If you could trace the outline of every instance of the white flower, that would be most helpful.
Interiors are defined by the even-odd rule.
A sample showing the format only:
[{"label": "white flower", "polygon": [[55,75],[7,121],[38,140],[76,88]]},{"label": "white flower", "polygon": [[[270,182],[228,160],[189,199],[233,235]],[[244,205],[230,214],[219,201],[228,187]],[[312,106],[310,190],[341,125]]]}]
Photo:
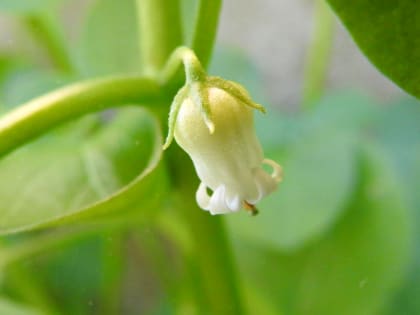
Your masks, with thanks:
[{"label": "white flower", "polygon": [[[174,135],[177,142],[190,156],[194,164],[197,173],[201,181],[196,194],[197,203],[202,209],[207,210],[212,214],[220,214],[238,211],[242,208],[257,212],[254,205],[268,194],[274,191],[281,180],[281,167],[272,160],[264,159],[261,145],[256,137],[253,122],[253,109],[222,89],[210,86],[207,90],[208,96],[208,104],[211,120],[215,129],[210,131],[203,118],[203,113],[189,95],[184,99],[179,109],[175,124]],[[268,174],[262,167],[263,163],[269,165],[273,170],[272,174]],[[213,192],[210,196],[208,192],[209,188]]]}]

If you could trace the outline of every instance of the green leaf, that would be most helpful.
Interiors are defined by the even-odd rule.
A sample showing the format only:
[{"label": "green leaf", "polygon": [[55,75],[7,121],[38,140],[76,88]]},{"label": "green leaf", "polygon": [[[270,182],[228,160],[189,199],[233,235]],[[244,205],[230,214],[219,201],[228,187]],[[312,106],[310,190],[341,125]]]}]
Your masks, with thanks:
[{"label": "green leaf", "polygon": [[400,189],[390,164],[383,156],[383,152],[372,147],[363,149],[360,159],[360,175],[358,187],[339,222],[320,240],[297,251],[288,253],[258,248],[242,243],[239,255],[243,274],[248,276],[257,290],[264,292],[285,314],[294,315],[330,315],[381,314],[384,306],[400,283],[407,265],[410,234],[408,213],[400,193]]},{"label": "green leaf", "polygon": [[317,103],[309,114],[308,118],[301,124],[310,132],[310,130],[322,129],[331,131],[331,129],[358,132],[358,133],[363,132],[371,126],[382,108],[374,101],[365,95],[352,91],[340,91],[325,96]]},{"label": "green leaf", "polygon": [[110,123],[98,130],[87,128],[87,134],[75,132],[78,127],[68,129],[67,136],[46,136],[0,160],[0,234],[4,234],[31,229],[42,225],[55,224],[93,218],[98,221],[97,216],[127,210],[138,211],[138,215],[146,215],[146,210],[155,207],[160,192],[165,188],[162,171],[151,172],[157,167],[161,153],[161,136],[156,121],[146,111],[133,108],[124,110]]},{"label": "green leaf", "polygon": [[16,62],[12,57],[5,55],[0,54],[0,113],[5,109],[4,102],[5,104],[4,96],[3,85],[9,74],[15,66]]},{"label": "green leaf", "polygon": [[246,306],[248,314],[253,314],[276,315],[280,315],[285,314],[277,309],[275,307],[271,301],[269,301],[265,292],[257,290],[254,285],[250,284],[244,286],[245,298]]},{"label": "green leaf", "polygon": [[109,0],[102,0],[95,3],[92,7],[84,26],[80,41],[80,47],[78,52],[80,65],[82,74],[89,76],[96,76],[117,73],[138,73],[140,69],[140,61],[139,50],[137,46],[138,40],[138,33],[136,19],[136,9],[134,0],[123,0],[119,1]]},{"label": "green leaf", "polygon": [[[305,314],[310,311],[314,314],[369,314],[378,313],[400,281],[406,266],[408,257],[409,229],[407,213],[401,194],[400,189],[388,162],[381,157],[382,152],[369,149],[362,155],[362,182],[347,215],[332,234],[318,250],[309,251],[310,259],[304,268],[302,276],[303,282],[299,290],[304,302],[299,308],[300,314]],[[323,284],[317,288],[317,295],[313,290],[318,282]]]},{"label": "green leaf", "polygon": [[401,175],[411,202],[415,206],[420,207],[420,196],[417,192],[418,184],[420,184],[420,174],[415,172],[420,167],[420,143],[419,139],[420,131],[420,102],[414,99],[406,99],[387,107],[377,118],[374,128],[375,134],[383,146],[392,158],[396,168]]},{"label": "green leaf", "polygon": [[15,107],[28,101],[36,97],[71,82],[68,78],[51,71],[44,71],[33,68],[28,68],[28,64],[17,69],[5,77],[4,84],[0,88],[2,100],[7,108]]},{"label": "green leaf", "polygon": [[15,315],[41,315],[42,313],[35,310],[29,307],[21,305],[10,300],[5,298],[0,298],[0,314]]},{"label": "green leaf", "polygon": [[415,0],[355,0],[351,1],[343,0],[328,0],[334,10],[338,15],[353,37],[361,49],[376,67],[397,84],[409,93],[419,98],[420,92],[420,2]]},{"label": "green leaf", "polygon": [[420,252],[417,247],[420,241],[420,196],[417,191],[420,186],[420,143],[419,139],[420,131],[420,109],[419,102],[414,99],[406,99],[386,108],[378,118],[375,128],[375,133],[384,148],[391,157],[395,168],[398,172],[400,181],[404,188],[403,192],[412,213],[412,218],[411,223],[416,237],[413,241],[411,250],[413,255],[410,265],[410,271],[405,280],[404,284],[391,304],[387,314],[420,314],[420,300],[416,297],[420,296],[420,275],[418,271],[420,268]]},{"label": "green leaf", "polygon": [[97,235],[82,240],[69,247],[65,247],[61,246],[58,250],[51,251],[43,253],[42,259],[26,259],[25,265],[30,272],[36,272],[40,281],[54,298],[57,304],[61,308],[63,314],[90,314],[92,307],[99,308],[100,300],[99,302],[101,283],[106,277],[104,262],[104,257],[110,257],[114,259],[122,253],[112,252],[112,248],[109,247],[110,239],[117,236],[110,234],[107,238]]}]

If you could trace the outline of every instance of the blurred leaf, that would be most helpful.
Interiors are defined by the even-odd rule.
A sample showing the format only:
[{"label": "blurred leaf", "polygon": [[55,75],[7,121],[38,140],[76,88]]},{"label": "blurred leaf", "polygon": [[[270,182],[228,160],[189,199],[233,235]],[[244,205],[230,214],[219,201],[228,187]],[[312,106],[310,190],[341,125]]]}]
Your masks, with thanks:
[{"label": "blurred leaf", "polygon": [[420,196],[418,192],[420,185],[420,109],[419,102],[413,99],[407,99],[388,107],[378,118],[375,128],[375,132],[388,154],[392,157],[395,169],[398,171],[399,179],[404,188],[404,195],[411,209],[413,216],[411,223],[415,232],[416,237],[413,241],[412,246],[413,257],[410,266],[410,272],[407,276],[403,286],[391,304],[389,311],[385,314],[420,314],[420,301],[418,298],[420,292],[420,251],[418,245],[420,241]]},{"label": "blurred leaf", "polygon": [[35,259],[29,266],[32,271],[39,270],[39,275],[44,286],[54,297],[64,314],[89,314],[93,310],[98,309],[100,294],[101,284],[105,276],[104,262],[102,258],[105,255],[113,256],[123,254],[110,252],[105,238],[95,236],[79,242],[68,248],[62,248],[45,254],[39,259]]},{"label": "blurred leaf", "polygon": [[380,108],[370,99],[365,96],[355,92],[349,91],[345,91],[327,95],[320,100],[312,110],[304,114],[298,113],[285,113],[277,111],[274,108],[266,114],[255,113],[255,117],[256,131],[265,151],[269,152],[282,150],[287,151],[290,146],[299,141],[299,139],[305,136],[322,132],[328,133],[343,132],[343,131],[358,134],[365,131],[372,123]]},{"label": "blurred leaf", "polygon": [[[303,303],[299,308],[301,315],[310,312],[314,314],[375,314],[382,308],[392,292],[398,284],[402,277],[408,256],[409,229],[406,209],[401,197],[399,187],[388,163],[381,157],[382,153],[369,148],[362,157],[362,175],[360,190],[353,200],[348,214],[322,246],[320,250],[314,249],[310,253],[310,262],[305,266],[302,276],[303,282],[299,290],[302,296]],[[317,287],[319,283],[323,284]]]},{"label": "blurred leaf", "polygon": [[96,2],[91,8],[81,36],[80,49],[79,53],[81,70],[83,75],[90,76],[96,76],[117,73],[138,73],[140,68],[139,63],[140,63],[139,50],[137,46],[138,40],[138,35],[136,19],[136,9],[134,0],[102,0]]},{"label": "blurred leaf", "polygon": [[247,313],[250,314],[278,315],[285,314],[274,307],[273,303],[270,302],[264,293],[266,292],[258,291],[253,285],[249,284],[244,286],[245,296],[245,303],[247,307]]},{"label": "blurred leaf", "polygon": [[397,84],[408,92],[419,98],[420,96],[420,2],[415,0],[355,0],[350,2],[346,0],[328,0],[334,10],[338,15],[350,32],[354,39],[361,49],[377,68]]},{"label": "blurred leaf", "polygon": [[0,88],[2,99],[6,107],[11,108],[22,104],[51,90],[55,89],[71,82],[70,79],[51,71],[43,71],[39,69],[32,68],[28,68],[28,66],[24,66],[17,69],[5,77],[5,82]]},{"label": "blurred leaf", "polygon": [[92,135],[83,135],[88,139],[73,137],[70,127],[66,137],[44,137],[32,144],[26,146],[0,161],[0,176],[2,180],[0,184],[0,234],[15,232],[50,223],[63,223],[68,221],[93,218],[100,214],[122,210],[139,210],[143,215],[157,200],[161,191],[164,187],[162,172],[151,173],[156,167],[159,161],[161,152],[161,138],[156,121],[143,110],[133,108],[123,110],[112,122]]},{"label": "blurred leaf", "polygon": [[0,11],[3,11],[13,13],[20,13],[18,14],[27,13],[31,13],[43,11],[55,5],[64,0],[0,0]]},{"label": "blurred leaf", "polygon": [[359,133],[364,132],[370,127],[375,118],[379,113],[381,108],[371,99],[364,95],[354,91],[342,91],[326,95],[319,102],[313,106],[311,111],[302,124],[307,131],[323,129],[328,130],[335,129],[355,132]]},{"label": "blurred leaf", "polygon": [[18,304],[12,301],[5,298],[0,298],[0,314],[9,315],[41,315],[42,313],[35,310],[29,307]]},{"label": "blurred leaf", "polygon": [[16,61],[13,57],[5,55],[0,54],[0,86],[3,82],[4,78],[8,73],[13,66],[15,65]]},{"label": "blurred leaf", "polygon": [[418,173],[420,164],[420,102],[414,99],[407,99],[386,108],[378,117],[374,128],[375,134],[381,143],[393,159],[394,164],[402,178],[411,199],[415,198],[417,201],[411,200],[414,206],[416,203],[418,209],[420,206],[420,196],[417,192],[420,181],[420,173]]},{"label": "blurred leaf", "polygon": [[243,268],[242,273],[249,277],[257,290],[265,293],[285,314],[294,315],[329,315],[382,314],[381,310],[400,282],[407,263],[410,234],[406,209],[401,197],[399,187],[389,164],[380,151],[371,147],[361,153],[361,169],[358,188],[347,208],[345,214],[324,238],[298,251],[291,253],[265,250],[243,244],[238,256]]},{"label": "blurred leaf", "polygon": [[6,55],[1,55],[0,53],[0,115],[5,109],[4,103],[5,103],[3,87],[4,82],[13,68],[14,68],[16,62],[13,58]]}]

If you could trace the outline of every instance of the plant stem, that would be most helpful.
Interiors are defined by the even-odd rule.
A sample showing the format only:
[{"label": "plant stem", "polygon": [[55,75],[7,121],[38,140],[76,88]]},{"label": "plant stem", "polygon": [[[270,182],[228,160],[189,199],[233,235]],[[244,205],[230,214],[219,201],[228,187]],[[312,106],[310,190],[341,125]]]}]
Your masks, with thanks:
[{"label": "plant stem", "polygon": [[201,285],[200,300],[203,300],[201,307],[200,314],[217,314],[222,315],[227,314],[231,315],[240,314],[244,314],[241,302],[233,260],[232,253],[226,232],[222,216],[212,216],[198,208],[194,199],[197,184],[195,175],[190,161],[187,157],[185,153],[175,146],[172,146],[168,152],[172,166],[174,186],[177,191],[178,210],[183,217],[191,235],[193,248],[191,252],[199,273],[197,280]]},{"label": "plant stem", "polygon": [[191,47],[195,52],[205,69],[208,66],[217,34],[217,30],[222,0],[200,0],[199,3],[198,9]]},{"label": "plant stem", "polygon": [[52,25],[52,23],[46,15],[32,15],[24,18],[24,23],[38,44],[40,44],[45,50],[54,66],[59,70],[65,73],[70,73],[73,71],[73,67],[71,63],[70,58],[67,53],[66,49],[62,40]]},{"label": "plant stem", "polygon": [[197,81],[205,78],[206,74],[200,62],[194,52],[194,51],[189,48],[184,46],[180,46],[170,55],[161,71],[159,75],[159,82],[165,86],[173,80],[176,76],[182,65],[184,66],[185,74],[185,78],[187,82],[196,80]]},{"label": "plant stem", "polygon": [[330,57],[334,32],[334,17],[328,5],[325,0],[316,0],[314,18],[314,27],[313,38],[308,51],[307,58],[304,81],[303,94],[303,103],[304,107],[308,108],[323,95],[325,87],[325,83]]},{"label": "plant stem", "polygon": [[182,44],[182,31],[180,17],[180,5],[179,0],[136,0],[137,4],[139,27],[139,40],[142,63],[145,73],[156,74],[161,68],[165,64],[166,60],[172,51],[178,46]]},{"label": "plant stem", "polygon": [[156,81],[140,77],[120,76],[95,80],[74,84],[57,90],[35,99],[19,107],[10,113],[3,116],[0,120],[0,157],[11,151],[21,145],[31,140],[59,124],[81,116],[85,114],[101,110],[112,107],[124,105],[132,103],[141,103],[154,104],[160,98],[160,88]]}]

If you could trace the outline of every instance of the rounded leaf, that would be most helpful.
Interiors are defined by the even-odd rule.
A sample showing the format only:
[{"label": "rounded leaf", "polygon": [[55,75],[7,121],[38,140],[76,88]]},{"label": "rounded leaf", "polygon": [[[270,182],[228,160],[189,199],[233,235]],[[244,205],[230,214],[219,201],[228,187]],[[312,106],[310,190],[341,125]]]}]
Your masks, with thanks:
[{"label": "rounded leaf", "polygon": [[361,49],[375,66],[398,85],[409,93],[420,99],[420,2],[415,0],[355,0],[351,1],[343,0],[327,0],[338,15]]},{"label": "rounded leaf", "polygon": [[[136,108],[129,108],[123,110],[102,127],[98,126],[96,118],[90,128],[77,124],[58,133],[45,136],[0,160],[0,235],[26,230],[41,226],[93,218],[120,210],[138,210],[142,208],[153,208],[153,204],[159,199],[159,192],[165,187],[161,171],[151,172],[157,167],[161,154],[161,134],[156,120],[144,110]],[[84,127],[85,133],[78,132],[79,127]]]}]

